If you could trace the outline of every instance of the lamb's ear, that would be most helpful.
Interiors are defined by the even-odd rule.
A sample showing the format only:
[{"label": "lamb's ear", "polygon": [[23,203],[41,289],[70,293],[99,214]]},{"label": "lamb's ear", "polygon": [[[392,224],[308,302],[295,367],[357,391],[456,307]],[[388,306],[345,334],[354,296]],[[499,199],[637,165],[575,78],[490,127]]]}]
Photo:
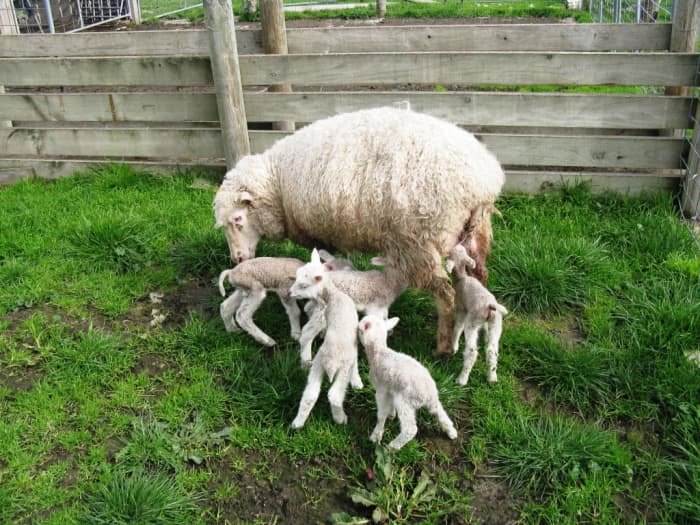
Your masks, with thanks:
[{"label": "lamb's ear", "polygon": [[311,263],[317,264],[321,264],[321,261],[319,253],[316,248],[314,248],[311,255]]},{"label": "lamb's ear", "polygon": [[321,274],[316,274],[314,277],[314,281],[318,283],[320,283],[323,279],[323,275]]},{"label": "lamb's ear", "polygon": [[400,319],[399,317],[394,317],[385,321],[385,327],[387,331],[389,331],[393,329],[398,323]]},{"label": "lamb's ear", "polygon": [[386,266],[388,263],[386,257],[380,256],[375,256],[377,257],[372,257],[371,261],[371,265],[372,264],[376,266]]},{"label": "lamb's ear", "polygon": [[317,251],[322,261],[327,262],[331,261],[335,259],[335,257],[327,251],[323,249],[321,249]]},{"label": "lamb's ear", "polygon": [[446,260],[445,265],[446,271],[450,274],[453,270],[455,266],[454,260],[452,258],[448,257]]}]

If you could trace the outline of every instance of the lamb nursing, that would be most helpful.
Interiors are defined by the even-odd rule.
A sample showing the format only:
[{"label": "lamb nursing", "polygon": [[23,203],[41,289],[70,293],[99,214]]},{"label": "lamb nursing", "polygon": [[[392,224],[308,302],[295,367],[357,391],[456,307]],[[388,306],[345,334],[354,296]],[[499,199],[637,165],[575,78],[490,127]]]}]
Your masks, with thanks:
[{"label": "lamb nursing", "polygon": [[306,246],[333,246],[346,253],[355,251],[384,253],[389,265],[401,272],[411,286],[432,292],[438,308],[438,353],[449,354],[454,317],[454,291],[441,262],[457,243],[463,245],[476,264],[473,274],[485,282],[487,274],[485,260],[491,245],[491,212],[504,182],[503,170],[494,156],[470,133],[442,120],[409,110],[385,107],[342,114],[315,122],[280,140],[263,153],[244,157],[227,174],[214,199],[216,226],[224,228],[232,260],[240,262],[254,257],[257,243],[262,238],[273,240],[287,238]]}]

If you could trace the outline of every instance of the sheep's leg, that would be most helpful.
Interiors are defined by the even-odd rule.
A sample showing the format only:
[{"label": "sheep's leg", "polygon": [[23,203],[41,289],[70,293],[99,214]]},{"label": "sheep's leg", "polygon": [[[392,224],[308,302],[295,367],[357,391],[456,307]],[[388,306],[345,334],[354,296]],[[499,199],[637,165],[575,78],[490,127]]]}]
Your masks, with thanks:
[{"label": "sheep's leg", "polygon": [[490,327],[488,331],[488,341],[486,354],[488,367],[488,382],[493,383],[497,382],[497,366],[499,351],[499,342],[502,332],[502,315],[498,312],[493,312],[489,323]]},{"label": "sheep's leg", "polygon": [[336,423],[341,424],[345,424],[347,421],[347,416],[343,409],[343,404],[351,374],[351,367],[347,367],[339,370],[336,372],[334,380],[328,391],[328,398],[333,418]]},{"label": "sheep's leg", "polygon": [[451,355],[452,351],[452,338],[454,327],[455,293],[447,278],[446,272],[441,268],[436,273],[431,284],[430,290],[434,296],[437,307],[438,313],[437,346],[435,356],[444,356]]},{"label": "sheep's leg", "polygon": [[452,342],[452,353],[456,354],[459,348],[460,338],[464,330],[464,325],[466,317],[466,312],[460,311],[462,310],[457,310],[455,314],[455,322],[453,331]]},{"label": "sheep's leg", "polygon": [[430,412],[435,415],[442,429],[443,429],[450,439],[455,439],[457,436],[457,431],[455,428],[453,423],[447,414],[439,400],[436,398],[431,406],[428,407]]},{"label": "sheep's leg", "polygon": [[468,319],[465,324],[465,337],[466,343],[464,353],[464,361],[463,368],[457,380],[460,385],[466,385],[473,367],[478,356],[478,341],[479,325],[472,320]]},{"label": "sheep's leg", "polygon": [[240,289],[236,289],[233,294],[221,303],[220,308],[220,314],[227,332],[235,332],[240,330],[240,328],[235,321],[234,317],[246,293]]},{"label": "sheep's leg", "polygon": [[377,407],[377,423],[369,438],[373,442],[380,442],[383,436],[384,428],[386,420],[393,413],[395,413],[392,397],[386,389],[377,388],[375,396]]},{"label": "sheep's leg", "polygon": [[319,358],[313,361],[308,377],[306,386],[302,396],[297,414],[290,427],[295,429],[303,427],[320,394],[324,371]]},{"label": "sheep's leg", "polygon": [[301,312],[296,300],[289,296],[288,292],[279,292],[278,290],[277,294],[286,312],[289,319],[291,330],[291,338],[299,342],[301,331],[300,320]]},{"label": "sheep's leg", "polygon": [[246,298],[242,303],[235,316],[236,320],[241,327],[258,342],[266,346],[273,346],[277,343],[261,330],[253,321],[253,316],[266,296],[265,290],[251,290]]},{"label": "sheep's leg", "polygon": [[325,327],[325,315],[324,310],[320,305],[316,304],[316,306],[308,310],[304,307],[307,314],[311,311],[308,322],[303,326],[299,340],[301,361],[302,367],[307,368],[311,366],[312,354],[312,344],[318,334],[322,332]]},{"label": "sheep's leg", "polygon": [[395,395],[393,399],[393,403],[396,408],[397,413],[400,423],[400,434],[394,440],[389,443],[388,447],[397,451],[414,438],[417,433],[416,414],[414,408],[400,396]]}]

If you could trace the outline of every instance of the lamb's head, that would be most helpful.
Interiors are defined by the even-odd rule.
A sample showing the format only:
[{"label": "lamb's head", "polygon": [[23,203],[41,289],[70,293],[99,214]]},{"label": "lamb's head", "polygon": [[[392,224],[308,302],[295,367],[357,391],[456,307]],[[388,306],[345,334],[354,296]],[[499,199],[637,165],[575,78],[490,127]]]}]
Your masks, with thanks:
[{"label": "lamb's head", "polygon": [[466,249],[461,244],[457,244],[453,249],[450,255],[446,259],[446,269],[451,274],[454,270],[454,275],[458,277],[466,275],[467,270],[472,270],[476,267],[476,263],[473,258],[468,255]]},{"label": "lamb's head", "polygon": [[320,258],[318,251],[314,249],[311,256],[311,261],[298,269],[296,273],[296,279],[290,289],[290,296],[294,298],[307,299],[317,299],[319,296],[324,286],[328,271]]},{"label": "lamb's head", "polygon": [[370,348],[382,347],[386,346],[387,336],[389,332],[395,327],[400,318],[395,317],[385,320],[378,316],[372,315],[367,315],[361,319],[358,325],[358,337],[360,341],[365,349]]},{"label": "lamb's head", "polygon": [[255,250],[260,237],[258,230],[251,221],[249,212],[253,198],[248,191],[228,191],[220,190],[214,199],[215,227],[224,229],[230,252],[231,259],[235,264],[255,257]]}]

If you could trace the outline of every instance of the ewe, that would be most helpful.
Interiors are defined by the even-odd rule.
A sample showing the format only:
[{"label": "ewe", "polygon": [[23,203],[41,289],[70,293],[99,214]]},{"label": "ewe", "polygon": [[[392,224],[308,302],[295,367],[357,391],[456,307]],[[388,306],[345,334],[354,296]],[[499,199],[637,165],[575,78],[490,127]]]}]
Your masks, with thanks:
[{"label": "ewe", "polygon": [[305,246],[333,246],[346,253],[353,251],[385,253],[389,265],[399,270],[413,287],[430,291],[435,298],[438,309],[438,353],[449,354],[454,318],[454,291],[441,262],[455,244],[463,244],[478,264],[473,273],[482,281],[486,280],[485,260],[491,248],[491,213],[504,182],[504,173],[496,158],[470,133],[448,122],[409,110],[386,107],[342,114],[315,122],[280,140],[263,153],[244,157],[227,174],[214,199],[215,226],[224,228],[232,260],[238,262],[254,257],[256,245],[261,238],[274,239],[288,238]]}]

